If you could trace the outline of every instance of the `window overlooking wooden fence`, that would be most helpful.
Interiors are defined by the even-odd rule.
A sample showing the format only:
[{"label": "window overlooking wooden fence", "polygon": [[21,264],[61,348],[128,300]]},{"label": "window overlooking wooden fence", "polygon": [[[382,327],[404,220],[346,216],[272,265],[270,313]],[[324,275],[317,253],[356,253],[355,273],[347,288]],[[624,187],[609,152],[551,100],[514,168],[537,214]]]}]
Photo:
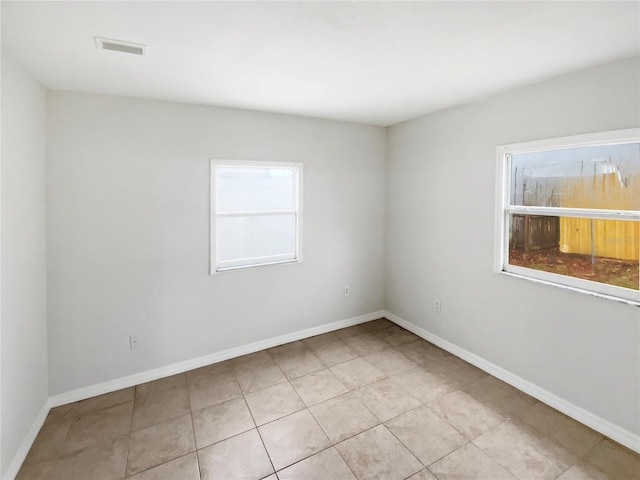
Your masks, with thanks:
[{"label": "window overlooking wooden fence", "polygon": [[498,156],[500,176],[498,184],[499,229],[497,247],[498,271],[505,272],[601,294],[640,304],[640,129],[628,130],[562,138],[498,147]]}]

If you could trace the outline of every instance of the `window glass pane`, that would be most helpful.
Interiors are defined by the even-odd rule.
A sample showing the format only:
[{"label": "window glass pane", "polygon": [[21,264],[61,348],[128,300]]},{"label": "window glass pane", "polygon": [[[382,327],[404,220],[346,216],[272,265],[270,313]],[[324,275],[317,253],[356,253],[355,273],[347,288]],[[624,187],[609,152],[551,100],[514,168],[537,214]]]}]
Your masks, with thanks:
[{"label": "window glass pane", "polygon": [[640,210],[640,142],[626,144],[589,146],[516,154],[511,156],[511,184],[509,201],[511,205],[530,206],[628,210]]},{"label": "window glass pane", "polygon": [[242,211],[278,210],[293,210],[295,206],[295,169],[282,168],[236,167],[219,166],[216,170],[216,208],[217,212]]},{"label": "window glass pane", "polygon": [[637,290],[639,286],[640,221],[615,220],[511,214],[509,236],[509,264]]},{"label": "window glass pane", "polygon": [[217,259],[221,262],[239,259],[291,254],[291,259],[295,258],[295,238],[296,234],[295,215],[287,214],[288,215],[258,216],[248,216],[218,217],[217,224],[218,231],[217,240]]}]

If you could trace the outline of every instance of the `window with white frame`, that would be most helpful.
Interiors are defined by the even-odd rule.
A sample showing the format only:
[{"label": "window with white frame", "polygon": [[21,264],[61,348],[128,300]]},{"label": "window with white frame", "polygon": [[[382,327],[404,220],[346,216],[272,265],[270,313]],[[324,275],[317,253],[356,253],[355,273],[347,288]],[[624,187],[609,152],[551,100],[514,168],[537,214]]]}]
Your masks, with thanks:
[{"label": "window with white frame", "polygon": [[498,198],[496,260],[497,271],[640,305],[640,128],[507,145],[497,148],[498,170]]},{"label": "window with white frame", "polygon": [[302,258],[302,163],[224,160],[211,160],[211,273],[228,270],[283,263],[300,262]]}]

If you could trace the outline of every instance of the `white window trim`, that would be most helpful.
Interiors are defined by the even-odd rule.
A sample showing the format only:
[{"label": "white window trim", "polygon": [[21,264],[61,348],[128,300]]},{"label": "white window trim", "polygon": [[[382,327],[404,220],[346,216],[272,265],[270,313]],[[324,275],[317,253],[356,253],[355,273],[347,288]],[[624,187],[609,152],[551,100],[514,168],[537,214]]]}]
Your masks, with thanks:
[{"label": "white window trim", "polygon": [[510,194],[510,155],[535,151],[554,150],[592,145],[624,143],[640,141],[640,128],[628,129],[540,140],[501,146],[497,146],[496,197],[494,272],[533,281],[628,304],[640,308],[640,291],[567,276],[508,264],[508,222],[510,213],[524,213],[557,216],[565,216],[640,221],[640,211],[599,210],[551,207],[511,206],[509,202]]},{"label": "white window trim", "polygon": [[[302,201],[303,197],[303,164],[298,162],[248,161],[238,160],[212,159],[210,173],[210,275],[230,271],[273,265],[296,263],[302,263],[303,209]],[[216,213],[216,168],[225,166],[238,167],[284,168],[289,170],[293,168],[296,176],[294,183],[296,204],[295,209],[289,210],[268,210]],[[246,259],[239,259],[221,262],[217,260],[217,252],[216,248],[217,238],[217,217],[243,216],[250,215],[254,216],[271,215],[291,215],[295,217],[296,226],[295,241],[295,251],[291,254],[276,255],[261,257],[252,257],[251,260],[261,260],[254,263],[248,264]]]}]

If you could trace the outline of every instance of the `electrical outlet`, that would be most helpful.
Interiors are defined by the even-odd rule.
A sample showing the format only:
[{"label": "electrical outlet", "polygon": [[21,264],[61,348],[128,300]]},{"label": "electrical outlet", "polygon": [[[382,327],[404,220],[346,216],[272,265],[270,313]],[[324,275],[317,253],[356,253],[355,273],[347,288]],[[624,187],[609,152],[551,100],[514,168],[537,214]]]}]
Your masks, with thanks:
[{"label": "electrical outlet", "polygon": [[350,295],[350,288],[347,284],[344,288],[344,296],[346,297]]},{"label": "electrical outlet", "polygon": [[436,312],[440,313],[442,309],[442,304],[441,300],[435,300],[434,303],[434,307]]},{"label": "electrical outlet", "polygon": [[135,350],[139,348],[140,346],[138,336],[134,335],[131,335],[130,338],[130,348],[131,350]]}]

